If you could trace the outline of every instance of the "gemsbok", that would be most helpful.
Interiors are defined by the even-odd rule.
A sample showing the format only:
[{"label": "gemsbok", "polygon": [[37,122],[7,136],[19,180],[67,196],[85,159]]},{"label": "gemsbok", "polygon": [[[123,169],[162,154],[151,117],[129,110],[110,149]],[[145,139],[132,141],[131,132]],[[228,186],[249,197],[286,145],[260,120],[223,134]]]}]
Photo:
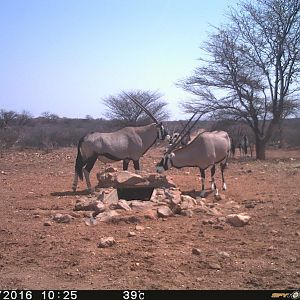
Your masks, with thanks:
[{"label": "gemsbok", "polygon": [[240,157],[244,157],[248,155],[248,150],[249,148],[251,158],[253,155],[253,144],[251,144],[247,136],[248,135],[243,135],[242,138],[241,138],[238,146],[239,146]]},{"label": "gemsbok", "polygon": [[220,162],[220,166],[222,178],[222,186],[223,190],[227,189],[224,177],[224,170],[227,164],[227,160],[230,152],[231,146],[229,135],[224,131],[218,131],[208,132],[206,131],[201,133],[187,145],[177,149],[174,148],[180,143],[180,139],[172,146],[166,152],[161,160],[157,165],[157,172],[159,173],[168,170],[172,167],[178,168],[189,167],[199,167],[201,176],[201,180],[202,186],[200,196],[205,197],[205,170],[211,166],[211,187],[215,192],[215,196],[219,195],[217,187],[214,179],[215,171],[215,165]]},{"label": "gemsbok", "polygon": [[135,127],[125,127],[114,132],[107,133],[95,132],[89,133],[79,140],[77,155],[75,166],[75,173],[72,188],[75,193],[78,181],[78,176],[82,181],[84,173],[88,191],[91,192],[91,184],[89,175],[97,159],[105,163],[123,160],[123,170],[127,170],[130,161],[133,161],[135,171],[140,170],[139,160],[156,141],[158,139],[163,140],[169,136],[162,123],[158,122],[151,112],[137,100],[129,95],[127,95],[132,101],[145,111],[145,113],[155,122],[145,126]]}]

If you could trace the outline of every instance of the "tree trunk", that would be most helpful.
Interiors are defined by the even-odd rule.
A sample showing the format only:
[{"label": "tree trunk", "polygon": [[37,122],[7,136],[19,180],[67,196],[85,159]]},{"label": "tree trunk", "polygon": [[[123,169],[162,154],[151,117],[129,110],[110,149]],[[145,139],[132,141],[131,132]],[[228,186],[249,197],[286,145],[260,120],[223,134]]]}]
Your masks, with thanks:
[{"label": "tree trunk", "polygon": [[266,143],[263,139],[262,141],[259,137],[256,137],[256,159],[263,160],[267,159],[266,158]]}]

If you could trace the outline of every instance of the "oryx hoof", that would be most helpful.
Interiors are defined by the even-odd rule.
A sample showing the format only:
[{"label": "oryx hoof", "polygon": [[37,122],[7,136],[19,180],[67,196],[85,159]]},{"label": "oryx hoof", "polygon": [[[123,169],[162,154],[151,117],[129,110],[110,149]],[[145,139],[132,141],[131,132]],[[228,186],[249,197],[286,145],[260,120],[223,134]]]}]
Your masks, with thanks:
[{"label": "oryx hoof", "polygon": [[87,188],[87,192],[90,194],[94,193],[95,189],[93,188]]}]

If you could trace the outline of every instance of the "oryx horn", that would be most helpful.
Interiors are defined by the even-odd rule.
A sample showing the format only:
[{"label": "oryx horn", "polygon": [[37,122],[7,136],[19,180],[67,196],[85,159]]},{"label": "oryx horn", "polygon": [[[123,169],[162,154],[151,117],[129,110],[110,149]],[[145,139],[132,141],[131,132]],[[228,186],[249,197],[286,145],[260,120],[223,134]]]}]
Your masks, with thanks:
[{"label": "oryx horn", "polygon": [[186,135],[190,133],[191,130],[196,124],[199,120],[202,115],[200,114],[196,120],[194,122],[192,126],[188,128],[188,129],[184,134],[184,132],[198,112],[195,112],[184,127],[183,128],[176,139],[175,138],[174,144],[172,144],[170,148],[169,148],[167,152],[172,152],[181,142],[184,139]]},{"label": "oryx horn", "polygon": [[157,120],[149,110],[137,100],[130,95],[123,91],[124,94],[129,98],[142,109],[143,109],[146,114],[157,124],[160,123]]}]

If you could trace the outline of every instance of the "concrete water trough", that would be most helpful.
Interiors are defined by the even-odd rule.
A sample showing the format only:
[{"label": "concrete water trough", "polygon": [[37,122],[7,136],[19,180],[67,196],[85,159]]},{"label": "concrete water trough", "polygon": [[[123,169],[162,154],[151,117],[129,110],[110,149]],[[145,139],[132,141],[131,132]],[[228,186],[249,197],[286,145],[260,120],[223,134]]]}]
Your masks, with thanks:
[{"label": "concrete water trough", "polygon": [[155,187],[143,186],[138,187],[134,186],[135,187],[118,187],[117,190],[118,199],[131,200],[136,200],[149,201],[151,198],[154,188]]}]

